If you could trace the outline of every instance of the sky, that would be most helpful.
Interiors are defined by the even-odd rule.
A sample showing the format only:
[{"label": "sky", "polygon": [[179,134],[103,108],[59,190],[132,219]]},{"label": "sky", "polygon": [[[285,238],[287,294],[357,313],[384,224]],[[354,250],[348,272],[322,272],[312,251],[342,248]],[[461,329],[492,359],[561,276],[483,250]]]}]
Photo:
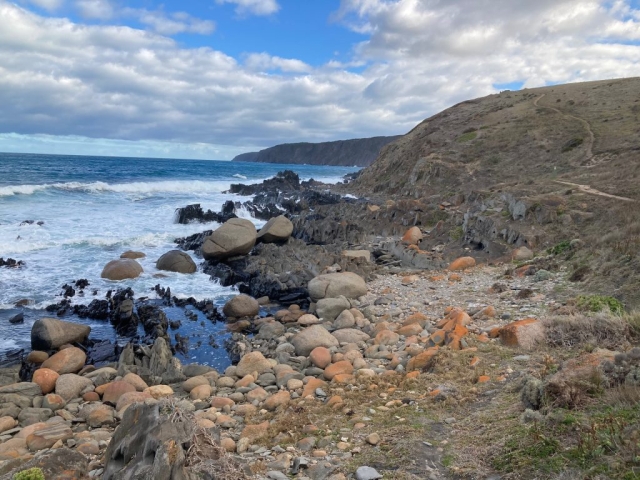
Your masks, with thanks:
[{"label": "sky", "polygon": [[420,121],[456,103],[505,90],[600,79],[640,76],[640,0],[367,0],[133,0],[0,0],[0,151],[177,158],[229,159],[237,154],[282,143],[326,141],[406,133]]}]

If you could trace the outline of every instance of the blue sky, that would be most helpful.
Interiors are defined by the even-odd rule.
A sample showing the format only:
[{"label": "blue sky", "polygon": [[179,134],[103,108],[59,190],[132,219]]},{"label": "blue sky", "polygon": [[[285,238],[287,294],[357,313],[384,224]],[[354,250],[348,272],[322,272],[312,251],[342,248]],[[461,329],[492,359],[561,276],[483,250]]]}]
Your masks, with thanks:
[{"label": "blue sky", "polygon": [[404,133],[425,118],[460,101],[509,89],[527,88],[560,83],[640,75],[640,7],[637,0],[368,0],[210,0],[206,1],[30,0],[0,1],[0,151],[228,159],[239,153],[285,142],[320,141]]}]

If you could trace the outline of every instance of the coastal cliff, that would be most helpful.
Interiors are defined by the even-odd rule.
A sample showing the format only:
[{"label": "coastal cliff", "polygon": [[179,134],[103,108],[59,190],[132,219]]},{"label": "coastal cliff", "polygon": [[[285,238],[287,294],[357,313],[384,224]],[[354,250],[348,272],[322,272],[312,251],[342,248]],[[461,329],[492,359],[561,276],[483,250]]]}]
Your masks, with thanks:
[{"label": "coastal cliff", "polygon": [[363,167],[371,165],[377,157],[384,146],[402,137],[399,136],[390,136],[317,143],[295,143],[278,145],[256,152],[249,152],[236,156],[232,161],[292,164],[304,164],[338,166],[356,166]]}]

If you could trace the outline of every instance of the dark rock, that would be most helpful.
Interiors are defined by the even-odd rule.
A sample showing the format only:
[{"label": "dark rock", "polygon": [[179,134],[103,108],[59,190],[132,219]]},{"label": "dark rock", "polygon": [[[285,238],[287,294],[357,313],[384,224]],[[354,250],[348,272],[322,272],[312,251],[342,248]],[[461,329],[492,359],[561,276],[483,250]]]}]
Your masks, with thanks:
[{"label": "dark rock", "polygon": [[[145,479],[164,480],[193,480],[197,478],[212,479],[216,477],[201,473],[207,471],[207,464],[215,463],[219,457],[219,450],[214,447],[212,442],[220,442],[219,430],[209,430],[206,435],[195,431],[194,423],[188,416],[180,415],[171,420],[171,415],[176,407],[169,404],[133,404],[126,410],[123,420],[115,431],[105,455],[105,465],[102,480],[141,480]],[[189,448],[194,446],[199,455],[189,457]]]},{"label": "dark rock", "polygon": [[13,316],[9,319],[9,322],[12,324],[24,323],[24,313],[22,312],[19,313]]},{"label": "dark rock", "polygon": [[67,343],[82,342],[87,338],[91,330],[89,326],[59,320],[51,318],[43,318],[36,321],[33,326],[31,332],[31,345],[33,350],[40,350],[47,351],[56,349]]},{"label": "dark rock", "polygon": [[4,260],[1,256],[0,259],[0,267],[14,268],[18,268],[24,266],[26,262],[20,261],[18,261],[12,258],[7,258],[7,260]]},{"label": "dark rock", "polygon": [[89,305],[73,305],[73,312],[81,318],[88,318],[95,319],[104,320],[108,319],[110,314],[109,309],[109,303],[107,300],[103,300],[93,299]]},{"label": "dark rock", "polygon": [[223,206],[221,212],[217,213],[208,210],[205,212],[199,204],[193,204],[176,210],[176,222],[180,224],[186,224],[194,222],[206,223],[213,222],[223,223],[232,218],[237,218],[235,211],[235,204],[231,201],[227,201]]}]

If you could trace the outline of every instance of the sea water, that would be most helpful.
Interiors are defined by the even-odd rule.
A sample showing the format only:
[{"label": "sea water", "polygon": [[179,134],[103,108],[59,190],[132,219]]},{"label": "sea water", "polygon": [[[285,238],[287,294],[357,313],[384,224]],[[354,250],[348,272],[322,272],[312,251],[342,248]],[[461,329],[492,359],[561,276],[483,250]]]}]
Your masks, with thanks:
[{"label": "sea water", "polygon": [[[108,290],[131,287],[138,296],[154,297],[153,286],[160,284],[179,298],[212,299],[219,305],[236,292],[232,287],[224,287],[200,271],[191,275],[163,272],[166,277],[158,278],[154,262],[164,253],[175,248],[174,239],[218,227],[217,223],[180,225],[175,222],[175,209],[198,202],[206,210],[219,211],[226,200],[245,201],[250,198],[223,193],[234,183],[257,183],[285,169],[294,170],[304,180],[312,178],[328,183],[335,183],[357,168],[189,160],[16,154],[0,154],[0,256],[26,262],[22,268],[0,268],[0,355],[14,349],[29,348],[29,333],[34,320],[48,314],[42,309],[61,300],[62,285],[84,278],[90,282],[83,297],[73,296],[73,304],[87,304],[96,298],[102,299]],[[147,256],[139,260],[145,272],[136,279],[114,282],[99,278],[103,266],[127,250],[141,251]],[[91,325],[93,337],[119,339],[108,322],[74,319]],[[15,304],[23,299],[29,301],[24,325],[11,325],[8,318],[20,311]],[[264,224],[241,210],[239,215],[252,221],[259,227]],[[194,352],[192,358],[207,363],[207,355]],[[203,327],[202,335],[213,328],[208,325]],[[197,265],[203,261],[190,253]]]}]

